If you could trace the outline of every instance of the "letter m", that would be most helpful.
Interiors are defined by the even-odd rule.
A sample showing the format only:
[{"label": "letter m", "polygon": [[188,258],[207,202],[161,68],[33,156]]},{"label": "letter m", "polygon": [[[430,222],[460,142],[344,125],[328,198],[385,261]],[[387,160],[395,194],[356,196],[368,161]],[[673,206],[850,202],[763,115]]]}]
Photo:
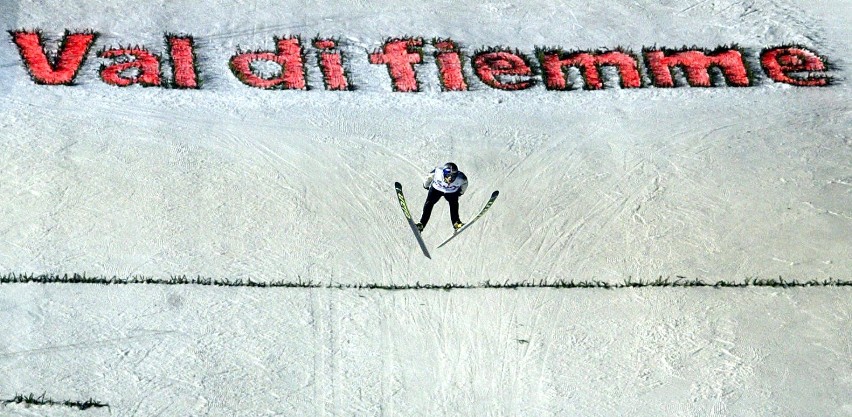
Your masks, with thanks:
[{"label": "letter m", "polygon": [[698,50],[666,51],[658,50],[646,50],[644,54],[653,80],[653,84],[657,87],[674,87],[675,83],[671,70],[677,67],[682,69],[689,85],[695,87],[713,87],[708,69],[715,66],[720,69],[728,85],[743,87],[750,86],[750,80],[741,52],[735,49],[719,49],[713,52]]},{"label": "letter m", "polygon": [[621,79],[621,88],[641,88],[641,79],[638,69],[637,60],[631,54],[621,51],[595,52],[581,51],[567,54],[556,50],[539,50],[537,54],[542,66],[546,88],[550,90],[567,90],[571,88],[567,70],[572,67],[577,68],[582,75],[585,89],[590,90],[598,90],[604,87],[601,75],[601,69],[605,66],[611,66],[616,68]]}]

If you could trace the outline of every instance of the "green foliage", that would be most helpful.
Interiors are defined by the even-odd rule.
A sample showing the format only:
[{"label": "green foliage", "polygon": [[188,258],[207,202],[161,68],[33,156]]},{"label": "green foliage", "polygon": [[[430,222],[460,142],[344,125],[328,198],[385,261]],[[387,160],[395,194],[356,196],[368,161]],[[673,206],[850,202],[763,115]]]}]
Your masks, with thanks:
[{"label": "green foliage", "polygon": [[24,284],[28,283],[51,284],[152,285],[186,285],[232,287],[281,288],[319,288],[349,290],[448,290],[481,289],[512,289],[533,288],[578,289],[590,288],[599,289],[652,288],[695,288],[699,287],[720,288],[737,288],[760,287],[785,288],[816,287],[841,287],[852,286],[852,280],[841,280],[830,278],[819,280],[787,280],[782,277],[769,279],[747,278],[741,281],[731,280],[708,281],[680,276],[666,277],[661,276],[654,280],[636,280],[629,278],[622,282],[609,282],[597,280],[576,281],[563,279],[530,281],[512,281],[494,282],[487,280],[483,282],[467,284],[461,283],[425,284],[418,282],[411,284],[354,283],[324,283],[301,279],[285,281],[265,281],[217,279],[198,276],[175,275],[168,278],[159,278],[139,275],[123,278],[115,276],[110,277],[98,276],[91,277],[84,274],[8,274],[0,276],[0,284]]},{"label": "green foliage", "polygon": [[29,406],[59,406],[79,409],[80,410],[86,410],[92,408],[109,408],[108,404],[101,403],[96,401],[91,398],[85,401],[71,401],[67,400],[63,401],[56,401],[46,397],[46,393],[44,393],[40,396],[37,397],[32,393],[27,396],[17,394],[13,399],[0,401],[0,404],[6,405],[11,404],[23,404]]}]

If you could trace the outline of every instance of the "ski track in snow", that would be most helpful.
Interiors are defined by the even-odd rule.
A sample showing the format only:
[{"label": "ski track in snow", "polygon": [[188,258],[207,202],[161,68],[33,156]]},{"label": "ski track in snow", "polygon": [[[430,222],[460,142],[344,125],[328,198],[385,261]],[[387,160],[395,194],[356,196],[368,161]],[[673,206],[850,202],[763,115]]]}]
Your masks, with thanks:
[{"label": "ski track in snow", "polygon": [[[12,273],[78,273],[125,277],[135,274],[328,283],[427,284],[572,280],[622,281],[682,276],[707,280],[848,278],[852,265],[852,112],[849,105],[849,5],[843,0],[606,1],[600,4],[414,1],[321,3],[204,1],[122,4],[91,0],[75,3],[7,1],[0,6],[3,29],[40,28],[53,40],[65,29],[94,29],[101,33],[95,49],[140,43],[161,54],[163,31],[195,35],[205,87],[199,91],[107,87],[96,78],[101,59],[91,55],[73,88],[36,86],[28,79],[11,42],[0,47],[0,234],[0,269]],[[98,400],[111,407],[84,411],[64,407],[0,405],[0,416],[247,416],[808,416],[852,416],[852,306],[849,288],[548,290],[395,291],[171,286],[20,285],[0,286],[0,401],[31,393],[59,400]],[[420,68],[421,94],[392,93],[386,68],[368,63],[365,56],[390,36],[453,37],[468,55],[481,46],[505,45],[529,54],[537,44],[580,48],[739,44],[748,49],[795,43],[814,48],[837,64],[838,86],[801,90],[768,84],[749,88],[607,90],[594,92],[492,92],[466,70],[474,92],[440,93],[431,55]],[[356,93],[321,92],[317,69],[309,66],[310,92],[257,91],[238,83],[226,66],[236,49],[271,49],[273,36],[319,34],[342,37]],[[449,160],[456,161],[472,182],[461,203],[462,219],[473,217],[494,189],[501,198],[473,228],[428,259],[422,257],[399,211],[391,183],[402,182],[414,217],[419,216],[424,196],[419,186],[428,169]],[[423,236],[432,248],[451,233],[446,203],[439,203]]]}]

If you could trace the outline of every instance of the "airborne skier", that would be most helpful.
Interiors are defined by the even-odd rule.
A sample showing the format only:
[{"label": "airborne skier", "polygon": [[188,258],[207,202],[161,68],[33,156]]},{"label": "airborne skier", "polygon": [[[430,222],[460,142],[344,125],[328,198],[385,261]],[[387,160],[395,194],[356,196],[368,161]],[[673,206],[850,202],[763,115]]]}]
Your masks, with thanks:
[{"label": "airborne skier", "polygon": [[441,197],[445,198],[449,204],[451,221],[456,232],[464,226],[459,217],[459,197],[465,193],[468,185],[468,181],[466,176],[463,172],[459,171],[457,165],[451,161],[441,166],[434,168],[425,179],[423,186],[428,192],[421,217],[420,221],[416,224],[417,228],[422,232],[430,219],[432,210],[435,204],[439,201]]},{"label": "airborne skier", "polygon": [[420,222],[414,223],[403,192],[402,183],[395,182],[396,193],[400,207],[424,255],[431,260],[431,256],[420,233],[428,222],[434,205],[442,197],[446,198],[450,206],[450,214],[454,229],[454,234],[437,247],[442,247],[452,240],[482,217],[491,207],[499,195],[499,191],[495,190],[479,213],[466,224],[462,223],[459,218],[459,208],[458,199],[466,191],[468,184],[467,178],[464,173],[460,172],[455,163],[449,162],[443,166],[437,167],[430,172],[423,185],[425,189],[429,190]]}]

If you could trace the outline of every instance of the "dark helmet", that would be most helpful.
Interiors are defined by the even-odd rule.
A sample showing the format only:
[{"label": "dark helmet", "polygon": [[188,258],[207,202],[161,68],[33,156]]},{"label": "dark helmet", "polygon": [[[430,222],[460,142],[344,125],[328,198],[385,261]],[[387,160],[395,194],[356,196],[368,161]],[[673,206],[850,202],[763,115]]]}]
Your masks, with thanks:
[{"label": "dark helmet", "polygon": [[452,182],[458,174],[458,168],[456,164],[452,162],[447,162],[443,167],[443,177],[446,182]]}]

